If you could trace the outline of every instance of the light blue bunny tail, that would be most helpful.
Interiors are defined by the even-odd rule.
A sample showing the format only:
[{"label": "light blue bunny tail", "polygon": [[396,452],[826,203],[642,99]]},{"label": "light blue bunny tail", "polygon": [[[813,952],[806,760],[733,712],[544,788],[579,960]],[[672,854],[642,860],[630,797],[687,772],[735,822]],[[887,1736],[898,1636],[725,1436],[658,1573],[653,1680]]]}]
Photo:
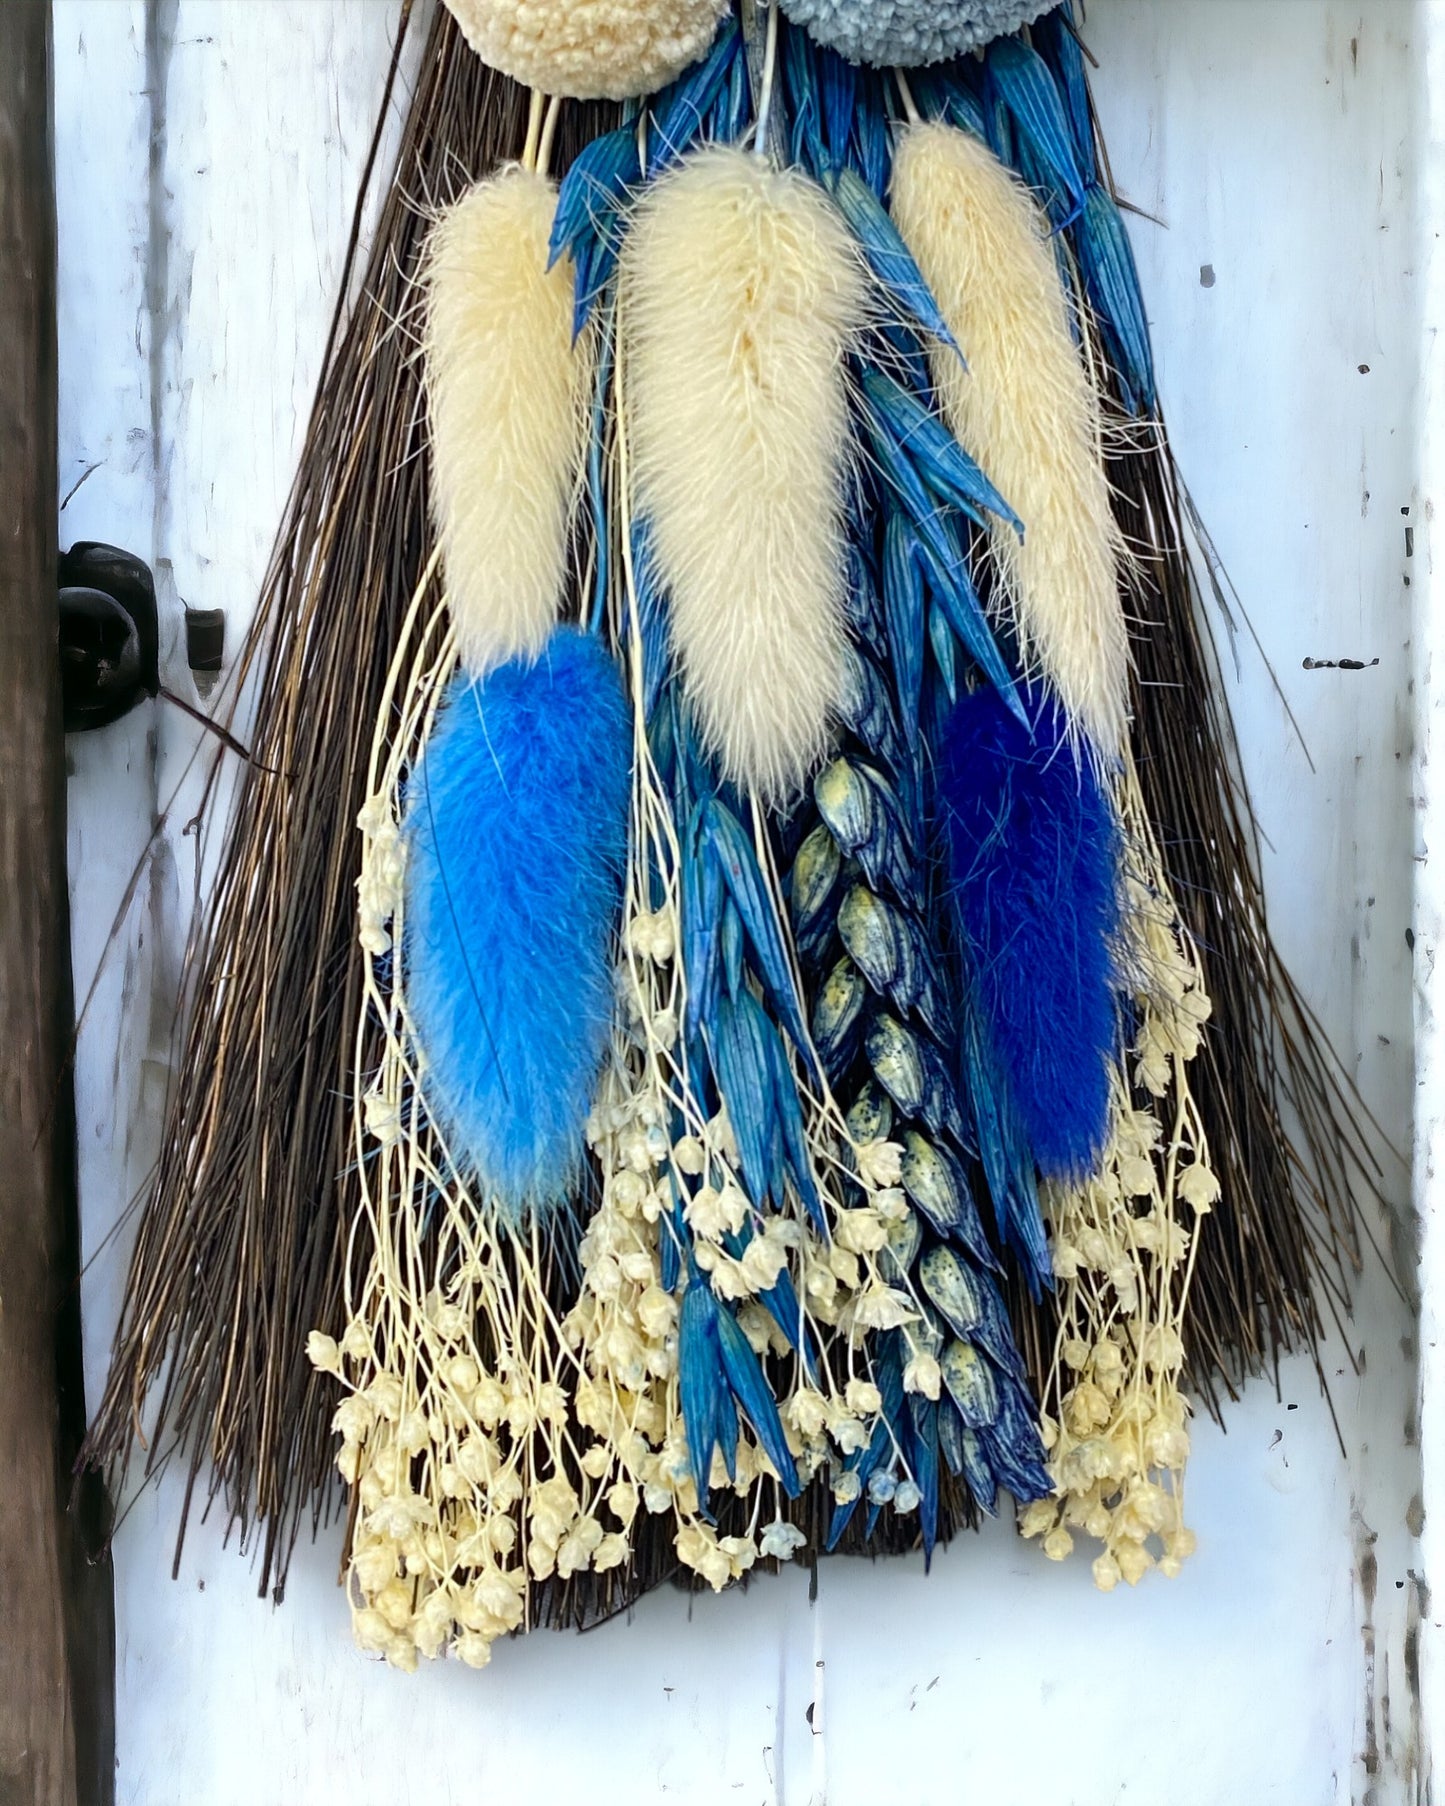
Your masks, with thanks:
[{"label": "light blue bunny tail", "polygon": [[626,844],[630,775],[630,721],[617,669],[600,640],[571,627],[557,628],[536,663],[506,663],[479,683],[460,672],[454,679],[407,792],[404,950],[406,995],[423,1061],[422,1092],[459,1175],[479,1188],[510,1222],[567,1200],[582,1168],[586,1116],[613,1018],[613,946]]}]

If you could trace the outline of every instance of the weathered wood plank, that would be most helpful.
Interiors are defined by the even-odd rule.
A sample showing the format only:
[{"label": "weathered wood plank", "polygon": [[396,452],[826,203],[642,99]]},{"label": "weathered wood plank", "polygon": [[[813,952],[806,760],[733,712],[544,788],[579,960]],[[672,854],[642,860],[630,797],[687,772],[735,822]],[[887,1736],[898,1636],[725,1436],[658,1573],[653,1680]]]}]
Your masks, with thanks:
[{"label": "weathered wood plank", "polygon": [[56,632],[56,406],[55,215],[50,108],[51,22],[48,0],[15,0],[0,9],[0,1627],[0,1806],[90,1806],[113,1796],[112,1645],[109,1563],[90,1559],[101,1540],[95,1496],[83,1490],[72,1503],[71,1468],[84,1424],[78,1295],[78,1227],[70,1040],[72,1017],[65,832],[65,774]]}]

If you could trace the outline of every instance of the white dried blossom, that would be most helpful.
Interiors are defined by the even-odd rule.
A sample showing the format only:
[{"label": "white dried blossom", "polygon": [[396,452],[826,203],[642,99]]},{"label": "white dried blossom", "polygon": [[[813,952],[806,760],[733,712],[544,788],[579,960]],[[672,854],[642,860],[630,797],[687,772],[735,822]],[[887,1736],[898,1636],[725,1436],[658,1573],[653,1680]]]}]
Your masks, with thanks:
[{"label": "white dried blossom", "polygon": [[797,1551],[806,1545],[806,1535],[800,1528],[782,1519],[775,1519],[763,1528],[759,1541],[759,1550],[762,1557],[783,1562],[792,1560]]},{"label": "white dried blossom", "polygon": [[900,1184],[904,1148],[898,1143],[887,1140],[877,1140],[859,1144],[855,1154],[858,1173],[865,1186],[873,1190],[896,1187]]},{"label": "white dried blossom", "polygon": [[881,1331],[898,1328],[917,1320],[918,1313],[907,1295],[874,1279],[859,1295],[853,1303],[853,1321],[860,1329]]},{"label": "white dried blossom", "polygon": [[871,1207],[851,1210],[838,1210],[834,1217],[834,1237],[838,1246],[859,1255],[876,1252],[886,1246],[888,1238],[888,1223]]},{"label": "white dried blossom", "polygon": [[848,1411],[860,1417],[876,1416],[882,1409],[881,1393],[873,1382],[857,1378],[848,1380],[845,1390],[845,1401]]},{"label": "white dried blossom", "polygon": [[403,1132],[403,1120],[399,1103],[378,1092],[369,1092],[363,1100],[363,1118],[366,1131],[384,1147],[392,1146],[401,1139]]},{"label": "white dried blossom", "polygon": [[919,1394],[926,1398],[937,1401],[941,1391],[941,1371],[938,1360],[926,1351],[920,1350],[911,1356],[904,1367],[903,1382],[905,1391]]}]

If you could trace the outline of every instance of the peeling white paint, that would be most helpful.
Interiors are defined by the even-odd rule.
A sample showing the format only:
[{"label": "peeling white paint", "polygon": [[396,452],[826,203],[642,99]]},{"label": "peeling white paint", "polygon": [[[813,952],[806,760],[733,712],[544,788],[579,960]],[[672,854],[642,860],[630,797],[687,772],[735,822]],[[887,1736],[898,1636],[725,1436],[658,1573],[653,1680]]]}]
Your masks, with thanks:
[{"label": "peeling white paint", "polygon": [[[926,1580],[918,1563],[825,1565],[815,1606],[800,1574],[717,1599],[652,1598],[624,1625],[505,1648],[486,1675],[445,1667],[405,1680],[351,1652],[332,1539],[298,1559],[283,1609],[257,1604],[250,1572],[203,1526],[193,1531],[178,1584],[169,1579],[177,1487],[141,1496],[118,1537],[119,1797],[124,1806],[388,1806],[495,1798],[526,1806],[584,1797],[594,1806],[654,1799],[945,1806],[973,1794],[995,1806],[1213,1806],[1242,1797],[1279,1806],[1403,1805],[1421,1798],[1405,1640],[1421,1617],[1409,1510],[1419,1491],[1412,1317],[1376,1269],[1365,1276],[1350,1341],[1369,1355],[1359,1376],[1335,1345],[1328,1361],[1345,1458],[1306,1363],[1250,1390],[1224,1435],[1200,1428],[1189,1492],[1201,1552],[1179,1581],[1101,1598],[1082,1564],[1053,1568],[1001,1526],[945,1554]],[[1184,468],[1314,755],[1313,774],[1249,645],[1234,696],[1263,827],[1275,926],[1307,991],[1395,1141],[1411,1139],[1410,854],[1415,853],[1422,1210],[1427,1214],[1427,1349],[1434,1350],[1445,1268],[1433,1219],[1440,1060],[1431,979],[1445,908],[1431,864],[1428,738],[1410,780],[1413,724],[1439,714],[1429,503],[1441,485],[1432,328],[1445,314],[1436,235],[1445,219],[1437,120],[1425,92],[1445,93],[1445,8],[1431,0],[1091,0],[1088,32],[1115,170],[1128,193],[1167,227],[1133,222],[1172,429]],[[62,458],[62,538],[107,537],[148,557],[161,577],[166,680],[186,694],[181,603],[225,607],[234,652],[264,569],[307,413],[395,15],[394,0],[57,0],[56,59],[61,242]],[[83,995],[156,812],[178,784],[181,793],[91,1006],[78,1062],[90,1386],[97,1388],[118,1303],[125,1237],[100,1248],[155,1149],[175,981],[197,870],[190,724],[151,708],[70,748],[76,980]],[[1302,666],[1340,657],[1381,660],[1360,672]],[[1434,1432],[1433,1352],[1427,1354],[1424,1426]]]}]

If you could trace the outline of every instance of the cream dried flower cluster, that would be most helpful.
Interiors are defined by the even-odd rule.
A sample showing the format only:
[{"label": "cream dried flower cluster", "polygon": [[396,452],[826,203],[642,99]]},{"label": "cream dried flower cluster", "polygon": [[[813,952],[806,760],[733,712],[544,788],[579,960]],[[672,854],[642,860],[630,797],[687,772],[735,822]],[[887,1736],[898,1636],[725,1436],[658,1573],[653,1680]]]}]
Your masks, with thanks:
[{"label": "cream dried flower cluster", "polygon": [[1185,1349],[1181,1334],[1199,1222],[1220,1194],[1186,1076],[1211,1010],[1198,960],[1170,893],[1129,772],[1123,782],[1123,813],[1134,851],[1127,896],[1139,1027],[1126,1070],[1114,1074],[1111,1137],[1100,1172],[1077,1187],[1048,1187],[1043,1199],[1058,1287],[1060,1326],[1044,1402],[1043,1433],[1057,1495],[1027,1507],[1020,1526],[1054,1560],[1070,1555],[1077,1531],[1104,1545],[1092,1566],[1096,1584],[1107,1592],[1123,1579],[1133,1586],[1152,1568],[1173,1577],[1195,1545],[1183,1520],[1183,1475],[1189,1452],[1189,1407],[1180,1390]]},{"label": "cream dried flower cluster", "polygon": [[[371,1250],[342,1340],[314,1332],[307,1353],[344,1391],[335,1413],[339,1471],[357,1501],[347,1580],[357,1643],[404,1670],[444,1653],[482,1667],[497,1639],[538,1621],[537,1587],[625,1568],[644,1517],[666,1517],[678,1559],[716,1589],[743,1575],[758,1559],[791,1560],[806,1538],[788,1519],[780,1478],[744,1417],[731,1472],[717,1453],[708,1480],[750,1501],[746,1532],[723,1535],[700,1512],[681,1407],[678,1310],[689,1269],[728,1307],[768,1372],[799,1479],[828,1475],[840,1503],[862,1490],[846,1459],[870,1443],[882,1404],[865,1355],[870,1331],[901,1327],[910,1352],[904,1386],[938,1397],[937,1353],[921,1338],[919,1302],[890,1250],[913,1213],[899,1182],[903,1148],[882,1139],[858,1145],[833,1101],[800,1087],[827,1231],[790,1194],[783,1209],[757,1212],[740,1184],[738,1148],[725,1112],[704,1113],[674,1048],[685,1003],[674,826],[640,726],[615,1039],[587,1131],[602,1191],[580,1243],[581,1284],[559,1305],[560,1279],[537,1231],[507,1229],[460,1181],[423,1103],[425,1076],[393,950],[403,939],[403,777],[427,735],[457,655],[440,606],[425,607],[429,576],[414,603],[395,663],[396,723],[374,746],[371,795],[359,818],[362,846],[359,911],[368,1018],[383,1030],[380,1062],[358,1038],[356,1137],[363,1203],[357,1234]],[[913,1512],[920,1491],[898,1456],[871,1476],[870,1501]],[[761,1301],[786,1272],[800,1305],[791,1338]],[[664,1237],[688,1253],[664,1279]],[[843,1208],[838,1176],[847,1170],[854,1207]],[[808,1368],[795,1350],[801,1341],[816,1351]]]}]

